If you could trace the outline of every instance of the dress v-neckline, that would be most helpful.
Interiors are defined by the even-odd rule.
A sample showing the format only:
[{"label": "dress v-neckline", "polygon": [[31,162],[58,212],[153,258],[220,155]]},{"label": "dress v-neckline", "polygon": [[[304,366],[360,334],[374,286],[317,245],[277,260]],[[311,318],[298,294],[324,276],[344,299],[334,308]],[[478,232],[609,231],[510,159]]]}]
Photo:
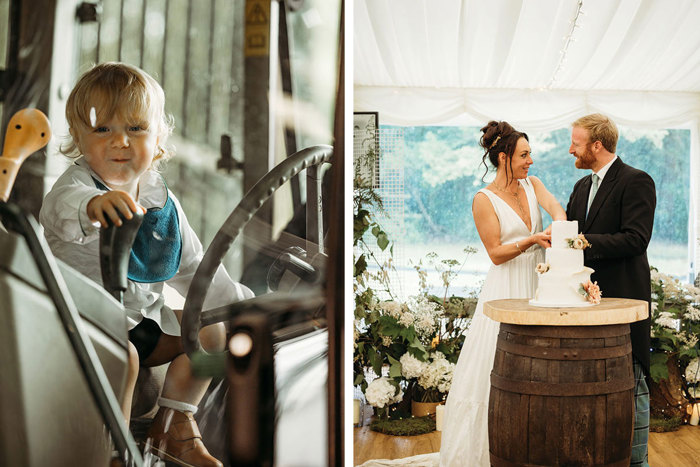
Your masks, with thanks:
[{"label": "dress v-neckline", "polygon": [[526,196],[528,211],[531,223],[531,227],[528,229],[525,221],[518,214],[512,206],[494,192],[485,188],[493,194],[502,202],[512,211],[516,218],[518,218],[527,231],[532,234],[535,226],[534,223],[530,201],[530,199],[528,195],[528,191],[524,184],[519,182],[519,184],[523,186]]}]

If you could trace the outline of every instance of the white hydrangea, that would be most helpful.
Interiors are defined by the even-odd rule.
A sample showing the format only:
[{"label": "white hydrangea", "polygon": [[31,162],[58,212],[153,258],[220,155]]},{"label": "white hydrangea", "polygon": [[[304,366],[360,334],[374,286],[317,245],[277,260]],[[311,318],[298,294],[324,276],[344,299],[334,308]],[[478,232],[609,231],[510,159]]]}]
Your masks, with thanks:
[{"label": "white hydrangea", "polygon": [[677,338],[685,345],[690,348],[694,347],[698,342],[698,336],[694,335],[689,335],[684,332],[681,332],[677,334]]},{"label": "white hydrangea", "polygon": [[399,324],[407,328],[414,324],[414,316],[409,312],[407,312],[402,314],[398,320]]},{"label": "white hydrangea", "polygon": [[656,323],[660,326],[677,331],[680,327],[680,320],[675,318],[673,314],[669,312],[661,312],[656,319]]},{"label": "white hydrangea", "polygon": [[685,375],[686,381],[691,384],[700,382],[700,359],[695,357],[689,364],[686,368]]},{"label": "white hydrangea", "polygon": [[421,313],[415,318],[414,324],[417,334],[421,337],[426,337],[432,335],[435,331],[437,327],[437,323],[434,315],[427,313]]},{"label": "white hydrangea", "polygon": [[657,271],[651,270],[651,280],[655,282],[660,282],[663,288],[664,292],[667,296],[671,295],[675,295],[681,292],[681,285],[679,280],[669,275],[661,273]]},{"label": "white hydrangea", "polygon": [[407,303],[408,308],[412,312],[414,319],[413,323],[419,338],[424,338],[433,334],[437,328],[438,324],[439,308],[438,304],[430,301],[426,296],[419,296],[415,297],[410,297]]},{"label": "white hydrangea", "polygon": [[419,360],[408,352],[400,357],[401,372],[404,377],[410,379],[419,377],[424,371],[427,364]]},{"label": "white hydrangea", "polygon": [[686,310],[685,318],[686,318],[691,321],[700,321],[700,309],[697,308],[689,304]]},{"label": "white hydrangea", "polygon": [[396,387],[385,377],[381,377],[374,380],[369,384],[365,392],[365,398],[369,404],[375,407],[382,408],[402,400],[404,393],[399,387],[398,394]]},{"label": "white hydrangea", "polygon": [[658,271],[652,269],[650,272],[650,276],[652,281],[658,282],[662,280],[662,278],[668,277]]},{"label": "white hydrangea", "polygon": [[389,336],[382,336],[382,345],[386,347],[390,347],[393,341],[391,337]]},{"label": "white hydrangea", "polygon": [[444,393],[450,390],[453,374],[454,374],[455,364],[449,362],[442,353],[436,351],[431,354],[431,360],[429,364],[425,366],[424,370],[418,378],[418,384],[425,389],[436,389],[440,392]]},{"label": "white hydrangea", "polygon": [[402,312],[401,307],[402,309],[400,302],[390,301],[383,301],[378,304],[381,310],[386,314],[398,320],[401,316]]}]

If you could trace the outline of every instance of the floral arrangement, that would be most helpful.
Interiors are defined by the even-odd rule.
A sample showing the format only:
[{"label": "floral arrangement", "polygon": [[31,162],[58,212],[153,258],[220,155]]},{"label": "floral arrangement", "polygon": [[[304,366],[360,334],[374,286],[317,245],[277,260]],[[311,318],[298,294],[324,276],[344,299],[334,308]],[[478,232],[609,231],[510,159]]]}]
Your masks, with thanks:
[{"label": "floral arrangement", "polygon": [[657,384],[662,380],[669,380],[669,366],[679,368],[681,389],[684,396],[691,403],[700,402],[700,333],[700,288],[682,282],[651,267],[652,304],[651,309],[651,377]]},{"label": "floral arrangement", "polygon": [[413,399],[422,402],[435,402],[444,399],[444,395],[450,390],[455,367],[455,363],[449,362],[443,353],[438,351],[432,351],[426,361],[421,361],[409,352],[405,353],[400,360],[402,375],[409,381],[414,380],[416,385]]},{"label": "floral arrangement", "polygon": [[382,201],[371,185],[355,180],[353,199],[353,285],[355,300],[353,333],[354,349],[353,362],[354,384],[364,392],[367,402],[375,407],[380,418],[390,416],[389,406],[414,398],[422,401],[441,400],[450,387],[453,370],[464,340],[464,333],[476,306],[476,294],[466,297],[456,297],[448,294],[450,284],[475,249],[466,247],[464,260],[440,259],[436,253],[429,253],[425,259],[438,272],[444,292],[441,297],[429,293],[428,276],[422,260],[413,266],[419,277],[419,289],[415,295],[402,300],[395,292],[390,279],[395,271],[392,256],[393,244],[375,216],[383,212]]},{"label": "floral arrangement", "polygon": [[[419,277],[419,294],[402,301],[392,293],[388,272],[394,268],[391,261],[379,264],[377,272],[369,273],[366,263],[356,260],[354,288],[355,292],[355,304],[353,333],[354,341],[354,384],[363,390],[368,403],[379,409],[399,401],[403,396],[402,389],[414,399],[422,401],[441,401],[450,387],[453,370],[464,340],[464,334],[476,304],[476,297],[461,298],[448,295],[449,284],[474,249],[466,248],[464,261],[441,260],[433,253],[427,255],[428,262],[433,265],[439,274],[445,291],[442,297],[429,294],[428,275],[421,261],[414,266]],[[355,252],[357,259],[367,245],[362,245]],[[381,417],[389,414],[385,411],[378,411]],[[372,258],[371,253],[363,253]]]},{"label": "floral arrangement", "polygon": [[592,246],[587,240],[583,234],[578,234],[578,236],[573,238],[569,238],[565,240],[567,243],[568,247],[579,250],[583,250]]},{"label": "floral arrangement", "polygon": [[476,297],[465,299],[454,297],[444,300],[424,293],[409,297],[406,301],[392,300],[379,301],[373,289],[368,288],[356,294],[356,304],[353,330],[354,342],[354,384],[364,390],[368,403],[379,408],[383,407],[372,401],[382,402],[387,398],[368,397],[367,393],[371,384],[378,379],[371,380],[371,376],[388,378],[396,389],[400,387],[411,393],[414,399],[425,402],[442,400],[450,387],[452,376],[464,339],[464,334],[476,304]]},{"label": "floral arrangement", "polygon": [[591,303],[596,304],[600,304],[602,293],[598,285],[596,280],[596,283],[589,280],[580,284],[579,293],[582,295]]},{"label": "floral arrangement", "polygon": [[388,408],[389,405],[399,402],[403,399],[404,394],[400,387],[394,382],[388,378],[380,377],[373,380],[368,386],[365,392],[366,401],[377,408]]},{"label": "floral arrangement", "polygon": [[550,267],[549,263],[538,263],[536,266],[536,272],[540,274],[543,274],[549,271]]}]

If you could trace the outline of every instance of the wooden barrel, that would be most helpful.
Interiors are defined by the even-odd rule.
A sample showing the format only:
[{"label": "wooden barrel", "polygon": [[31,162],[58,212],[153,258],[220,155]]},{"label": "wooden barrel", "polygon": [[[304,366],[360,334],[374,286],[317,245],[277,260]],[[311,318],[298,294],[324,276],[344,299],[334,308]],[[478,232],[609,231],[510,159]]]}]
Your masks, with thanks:
[{"label": "wooden barrel", "polygon": [[490,458],[492,466],[629,466],[634,420],[634,379],[629,324],[594,326],[532,326],[501,323],[491,380],[489,407],[489,434]]}]

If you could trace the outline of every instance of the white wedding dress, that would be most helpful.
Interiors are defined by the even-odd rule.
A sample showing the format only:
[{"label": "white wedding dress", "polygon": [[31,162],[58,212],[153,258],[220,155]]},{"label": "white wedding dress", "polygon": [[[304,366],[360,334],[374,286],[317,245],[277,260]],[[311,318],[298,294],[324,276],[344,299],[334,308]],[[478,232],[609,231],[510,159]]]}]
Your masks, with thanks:
[{"label": "white wedding dress", "polygon": [[[483,315],[483,303],[490,300],[512,298],[530,298],[534,296],[537,283],[535,268],[537,263],[544,261],[544,250],[535,244],[522,254],[503,264],[491,266],[481,291],[475,312],[465,337],[465,341],[455,370],[451,387],[445,407],[440,452],[392,460],[372,460],[365,463],[361,467],[375,467],[389,465],[403,465],[426,467],[436,466],[445,467],[474,467],[489,466],[488,423],[488,402],[490,387],[490,378],[500,324]],[[486,189],[479,190],[488,196],[494,208],[501,226],[500,239],[502,244],[514,243],[542,230],[542,218],[533,187],[528,178],[520,181],[527,196],[532,228],[528,231],[526,224],[508,204],[494,193]]]}]

